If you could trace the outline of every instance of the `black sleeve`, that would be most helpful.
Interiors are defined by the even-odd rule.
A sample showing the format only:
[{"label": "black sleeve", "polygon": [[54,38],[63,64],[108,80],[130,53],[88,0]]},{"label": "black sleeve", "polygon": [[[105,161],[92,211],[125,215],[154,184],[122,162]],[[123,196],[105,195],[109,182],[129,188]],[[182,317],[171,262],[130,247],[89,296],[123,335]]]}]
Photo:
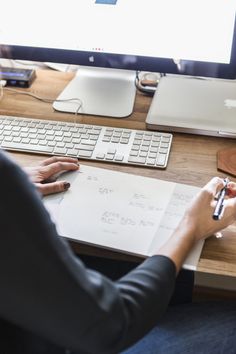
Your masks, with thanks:
[{"label": "black sleeve", "polygon": [[1,232],[0,259],[0,277],[1,281],[0,302],[0,316],[10,322],[43,336],[49,340],[65,347],[90,353],[116,353],[126,348],[147,333],[155,324],[166,309],[174,287],[176,271],[173,261],[163,256],[155,256],[148,259],[135,269],[117,282],[113,282],[96,272],[85,268],[82,262],[75,256],[66,242],[57,235],[56,229],[42,203],[39,195],[22,170],[8,158],[5,153],[0,152],[0,228]]}]

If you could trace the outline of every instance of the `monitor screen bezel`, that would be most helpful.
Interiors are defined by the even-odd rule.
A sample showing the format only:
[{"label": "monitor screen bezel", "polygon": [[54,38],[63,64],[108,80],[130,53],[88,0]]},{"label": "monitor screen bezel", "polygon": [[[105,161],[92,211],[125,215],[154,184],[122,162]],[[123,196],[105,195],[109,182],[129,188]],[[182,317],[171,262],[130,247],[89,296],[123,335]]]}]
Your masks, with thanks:
[{"label": "monitor screen bezel", "polygon": [[[230,63],[226,64],[210,62],[184,60],[185,65],[184,66],[188,70],[182,69],[181,72],[173,59],[142,56],[119,54],[113,54],[101,52],[91,51],[70,50],[38,47],[32,47],[13,45],[3,45],[8,48],[8,50],[0,52],[0,57],[5,58],[3,57],[9,56],[9,58],[17,60],[24,60],[42,62],[50,62],[97,67],[143,71],[157,72],[165,74],[175,74],[201,76],[229,79],[234,79],[236,76],[236,18],[235,16]],[[194,68],[191,70],[188,68]]]}]

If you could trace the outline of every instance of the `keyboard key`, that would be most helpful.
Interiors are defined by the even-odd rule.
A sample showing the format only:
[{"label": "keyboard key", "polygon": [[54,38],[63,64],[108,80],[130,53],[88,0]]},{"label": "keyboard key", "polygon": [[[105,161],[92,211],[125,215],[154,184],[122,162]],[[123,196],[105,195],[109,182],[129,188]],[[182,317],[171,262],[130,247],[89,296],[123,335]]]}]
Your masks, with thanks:
[{"label": "keyboard key", "polygon": [[105,158],[105,154],[103,153],[98,153],[97,155],[96,153],[96,158],[99,159],[104,159]]},{"label": "keyboard key", "polygon": [[32,145],[20,143],[10,142],[4,142],[6,141],[2,142],[1,147],[7,149],[12,149],[22,151],[26,150],[27,151],[32,151],[34,150],[39,153],[53,153],[53,148],[48,146],[41,146],[37,145],[37,149]]},{"label": "keyboard key", "polygon": [[164,154],[159,154],[157,158],[156,163],[159,165],[164,165],[166,160],[166,155]]},{"label": "keyboard key", "polygon": [[64,148],[55,147],[54,152],[53,150],[54,154],[66,155],[67,151],[67,150],[68,149]]},{"label": "keyboard key", "polygon": [[137,157],[131,156],[128,158],[128,162],[141,164],[145,164],[146,160],[146,158],[142,157]]},{"label": "keyboard key", "polygon": [[92,152],[90,151],[79,151],[78,156],[79,157],[87,157],[88,158],[92,156]]},{"label": "keyboard key", "polygon": [[67,155],[77,157],[78,155],[78,150],[76,149],[68,149],[67,151]]},{"label": "keyboard key", "polygon": [[115,161],[119,161],[120,162],[124,160],[124,156],[122,155],[116,155],[115,157]]}]

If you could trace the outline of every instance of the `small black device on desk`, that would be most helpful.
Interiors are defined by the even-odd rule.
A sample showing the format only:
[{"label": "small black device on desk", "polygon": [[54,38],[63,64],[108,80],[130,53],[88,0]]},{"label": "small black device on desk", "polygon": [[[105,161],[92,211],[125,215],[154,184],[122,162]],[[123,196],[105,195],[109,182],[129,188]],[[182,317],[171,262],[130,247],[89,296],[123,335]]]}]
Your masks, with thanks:
[{"label": "small black device on desk", "polygon": [[15,86],[25,88],[29,87],[35,78],[36,74],[35,70],[31,69],[18,68],[6,67],[0,67],[0,79],[5,80],[6,80],[6,85],[11,86]]}]

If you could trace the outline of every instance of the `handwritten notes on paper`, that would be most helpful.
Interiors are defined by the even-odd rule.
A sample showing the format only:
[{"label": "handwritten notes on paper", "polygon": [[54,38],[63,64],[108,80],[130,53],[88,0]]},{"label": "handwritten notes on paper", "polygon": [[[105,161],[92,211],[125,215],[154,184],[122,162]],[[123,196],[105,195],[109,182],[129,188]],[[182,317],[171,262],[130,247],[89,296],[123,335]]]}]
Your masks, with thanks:
[{"label": "handwritten notes on paper", "polygon": [[[49,196],[45,198],[45,204],[56,223],[60,235],[66,237],[95,245],[118,250],[134,254],[147,256],[153,254],[169,237],[179,221],[191,199],[197,192],[198,188],[155,179],[81,165],[80,171],[67,174],[66,178],[71,184],[71,188],[65,193],[55,196]],[[194,259],[190,258],[188,267],[195,267],[201,252],[202,245],[198,244],[197,252],[193,252]]]}]

